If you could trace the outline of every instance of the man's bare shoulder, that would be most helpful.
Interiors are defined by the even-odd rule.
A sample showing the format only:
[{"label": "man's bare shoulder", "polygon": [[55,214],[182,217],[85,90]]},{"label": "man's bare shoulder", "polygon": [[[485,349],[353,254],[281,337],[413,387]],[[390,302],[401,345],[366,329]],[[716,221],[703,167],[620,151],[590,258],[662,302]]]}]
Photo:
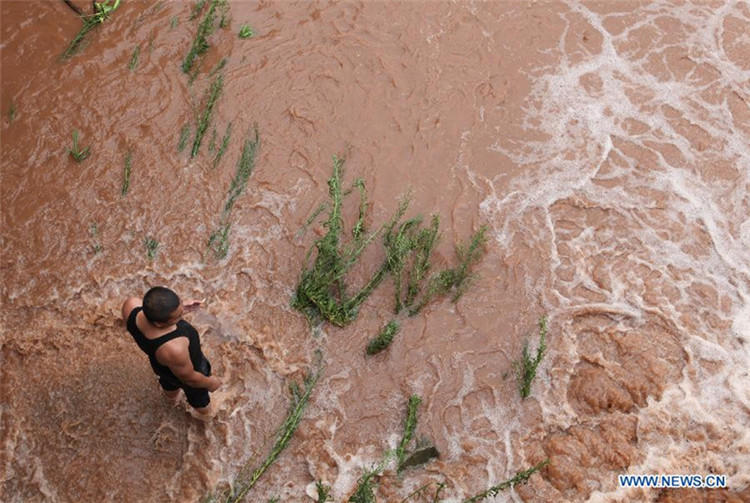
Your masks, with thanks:
[{"label": "man's bare shoulder", "polygon": [[126,299],[123,304],[121,310],[122,315],[124,320],[127,321],[133,309],[142,305],[142,300],[138,298],[134,297],[129,297],[131,298]]},{"label": "man's bare shoulder", "polygon": [[168,365],[182,362],[190,358],[188,349],[189,345],[189,340],[185,337],[177,337],[164,343],[156,350],[155,355],[158,360],[164,365]]}]

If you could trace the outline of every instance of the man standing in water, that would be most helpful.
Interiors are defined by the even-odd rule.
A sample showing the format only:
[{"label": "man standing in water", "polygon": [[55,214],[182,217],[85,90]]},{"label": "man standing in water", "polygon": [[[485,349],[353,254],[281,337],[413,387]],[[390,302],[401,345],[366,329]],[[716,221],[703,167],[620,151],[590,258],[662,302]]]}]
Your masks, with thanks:
[{"label": "man standing in water", "polygon": [[159,376],[159,382],[166,396],[176,402],[180,389],[184,390],[188,403],[200,413],[207,416],[211,411],[209,393],[221,387],[222,381],[211,374],[211,365],[202,352],[198,333],[192,325],[182,319],[183,314],[194,310],[200,307],[201,301],[190,300],[183,304],[174,291],[164,287],[154,287],[149,290],[141,300],[135,297],[127,298],[122,307],[122,315],[126,323],[127,329],[141,350],[147,354],[153,371]]}]

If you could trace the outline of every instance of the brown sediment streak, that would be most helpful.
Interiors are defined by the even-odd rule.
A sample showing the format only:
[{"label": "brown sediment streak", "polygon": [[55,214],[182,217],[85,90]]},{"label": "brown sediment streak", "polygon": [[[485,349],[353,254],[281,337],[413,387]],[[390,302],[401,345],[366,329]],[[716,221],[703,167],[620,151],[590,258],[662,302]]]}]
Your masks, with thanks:
[{"label": "brown sediment streak", "polygon": [[[416,435],[429,437],[442,456],[399,477],[389,468],[379,482],[378,501],[398,502],[428,481],[427,502],[444,480],[443,499],[463,500],[549,457],[550,464],[515,491],[525,501],[748,501],[750,349],[750,173],[748,89],[750,10],[745,2],[410,2],[348,1],[335,4],[231,1],[231,24],[213,34],[196,80],[190,85],[179,67],[197,29],[189,2],[125,2],[90,37],[87,49],[63,64],[58,57],[81,26],[63,2],[0,1],[1,115],[0,368],[0,501],[196,501],[263,459],[288,408],[287,384],[309,370],[315,349],[321,346],[327,366],[293,440],[246,500],[303,501],[317,479],[330,484],[337,502],[353,491],[358,477],[397,444],[403,423],[403,405],[413,393],[423,398]],[[400,319],[401,331],[387,351],[365,359],[365,344],[392,318],[394,286],[389,278],[375,290],[351,325],[311,331],[304,317],[289,306],[310,243],[325,232],[320,219],[299,232],[326,195],[333,154],[348,155],[343,186],[362,176],[368,189],[370,231],[394,213],[402,194],[413,188],[409,216],[440,214],[443,234],[434,254],[436,270],[455,263],[454,247],[486,223],[492,240],[469,291],[454,305],[448,299],[430,304],[415,317]],[[218,415],[205,425],[163,399],[151,371],[118,318],[122,301],[155,285],[169,285],[184,298],[207,299],[204,311],[189,315],[224,386],[212,396]],[[218,167],[206,148],[193,159],[177,150],[181,127],[192,122],[211,81],[207,74],[225,56],[225,88],[212,116],[218,139],[232,121],[229,149]],[[245,136],[257,122],[264,143],[245,191],[234,204],[226,259],[207,259],[206,244],[224,207]],[[622,473],[720,473],[730,480],[726,490],[624,490],[616,485]],[[549,318],[548,348],[526,401],[519,398],[514,365],[527,342],[535,349],[538,318]],[[376,242],[351,271],[351,288],[364,284],[383,262],[383,249]],[[92,155],[78,164],[67,153],[74,128]],[[358,199],[346,197],[342,211],[347,226],[358,219]],[[122,197],[123,158],[133,151],[129,193]],[[156,258],[148,260],[145,238],[159,241]],[[238,39],[240,25],[252,24],[256,37]],[[131,72],[128,65],[135,46],[141,46],[138,68]]]}]

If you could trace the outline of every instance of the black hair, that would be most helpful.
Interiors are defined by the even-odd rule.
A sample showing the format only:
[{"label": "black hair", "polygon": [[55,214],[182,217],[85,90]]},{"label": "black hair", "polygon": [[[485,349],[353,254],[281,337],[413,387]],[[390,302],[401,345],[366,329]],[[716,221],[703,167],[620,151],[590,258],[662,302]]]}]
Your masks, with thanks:
[{"label": "black hair", "polygon": [[159,322],[163,323],[168,321],[174,312],[180,305],[180,300],[176,293],[165,287],[152,287],[145,295],[143,299],[143,312],[147,319],[152,322]]}]

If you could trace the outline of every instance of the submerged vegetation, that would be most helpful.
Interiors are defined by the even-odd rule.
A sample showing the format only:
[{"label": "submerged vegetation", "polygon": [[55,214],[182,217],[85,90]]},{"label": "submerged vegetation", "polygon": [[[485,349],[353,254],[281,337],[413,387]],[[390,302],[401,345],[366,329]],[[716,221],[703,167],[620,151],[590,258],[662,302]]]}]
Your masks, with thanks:
[{"label": "submerged vegetation", "polygon": [[131,72],[134,71],[137,66],[140,52],[140,45],[134,49],[128,67]]},{"label": "submerged vegetation", "polygon": [[259,466],[246,477],[241,473],[233,488],[215,496],[209,497],[208,501],[212,503],[236,503],[242,500],[245,496],[257,483],[260,478],[265,472],[276,460],[288,444],[300,423],[303,414],[314,388],[322,374],[323,368],[319,354],[316,369],[304,378],[302,388],[295,383],[290,385],[291,402],[287,416],[277,431],[274,444],[269,453]]},{"label": "submerged vegetation", "polygon": [[72,39],[68,46],[61,56],[62,61],[68,59],[81,50],[85,38],[88,33],[96,27],[108,19],[111,12],[118,8],[121,0],[105,0],[101,2],[93,2],[94,13],[90,15],[82,15],[83,26],[76,36]]},{"label": "submerged vegetation", "polygon": [[188,140],[190,136],[191,130],[190,125],[185,125],[181,130],[178,145],[178,152],[182,152],[187,145]]},{"label": "submerged vegetation", "polygon": [[217,167],[226,152],[229,145],[230,140],[232,131],[232,121],[227,126],[226,131],[222,139],[221,145],[215,155],[213,162],[213,168]]},{"label": "submerged vegetation", "polygon": [[375,490],[377,483],[377,479],[382,473],[390,461],[393,455],[393,451],[388,451],[385,455],[381,462],[377,465],[369,469],[366,469],[362,476],[358,479],[355,491],[349,499],[349,503],[376,503]]},{"label": "submerged vegetation", "polygon": [[203,137],[210,124],[216,102],[222,93],[224,84],[223,75],[219,74],[212,83],[206,97],[203,110],[197,120],[195,136],[191,152],[191,157],[195,157],[200,149]]},{"label": "submerged vegetation", "polygon": [[392,343],[394,336],[398,333],[400,326],[396,320],[390,320],[376,337],[370,340],[366,348],[366,353],[369,355],[374,355],[384,350]]},{"label": "submerged vegetation", "polygon": [[536,355],[532,358],[530,352],[528,342],[524,345],[520,362],[514,362],[518,373],[519,390],[521,398],[524,399],[530,396],[531,389],[531,385],[536,376],[537,369],[543,358],[546,347],[547,323],[546,315],[539,320],[539,344],[537,348]]},{"label": "submerged vegetation", "polygon": [[[471,270],[484,254],[486,241],[486,226],[482,228],[471,237],[469,243],[457,246],[458,265],[440,271],[426,281],[426,276],[431,267],[430,259],[439,239],[439,218],[434,216],[429,227],[421,228],[421,216],[400,222],[408,207],[409,197],[403,198],[392,218],[376,231],[365,235],[364,222],[367,205],[367,196],[363,180],[358,179],[347,192],[342,189],[342,175],[343,159],[334,156],[333,175],[328,181],[330,202],[319,207],[305,226],[309,225],[321,211],[328,209],[328,215],[324,225],[327,230],[325,235],[315,240],[311,247],[291,305],[304,313],[312,324],[323,319],[341,327],[353,321],[361,304],[389,274],[394,277],[396,298],[394,311],[398,314],[405,307],[409,307],[409,315],[415,315],[426,305],[437,298],[452,293],[452,301],[457,301],[466,290],[473,276]],[[367,246],[381,233],[386,256],[382,264],[372,275],[369,281],[354,294],[348,292],[346,276]],[[343,244],[342,198],[357,187],[360,199],[359,215],[352,229],[353,240],[347,245]],[[371,341],[372,351],[381,350],[389,344],[397,328],[392,325],[378,338]],[[312,252],[316,252],[315,260],[310,263]]]},{"label": "submerged vegetation", "polygon": [[255,160],[260,144],[260,135],[256,124],[254,127],[254,134],[246,139],[240,158],[238,161],[235,175],[231,183],[225,205],[222,211],[218,228],[209,238],[207,246],[209,250],[212,250],[215,258],[221,259],[226,257],[228,250],[228,241],[230,226],[231,228],[230,218],[232,210],[237,199],[244,193],[249,179],[255,167]]},{"label": "submerged vegetation", "polygon": [[[421,399],[417,394],[410,396],[407,407],[407,412],[404,424],[404,429],[402,438],[395,450],[389,450],[384,454],[383,458],[377,465],[365,470],[362,476],[358,479],[356,488],[348,501],[351,503],[376,503],[375,491],[377,484],[377,480],[382,474],[394,456],[396,460],[397,473],[401,471],[407,454],[407,449],[413,438],[417,424],[417,412],[418,408],[421,403]],[[422,487],[418,492],[431,484]],[[411,494],[407,499],[417,492]]]},{"label": "submerged vegetation", "polygon": [[243,25],[240,30],[238,34],[239,38],[243,39],[253,37],[255,33],[254,32],[253,28],[249,25]]},{"label": "submerged vegetation", "polygon": [[99,254],[103,249],[100,239],[98,226],[94,221],[90,225],[89,234],[90,234],[92,245],[91,243],[92,250],[94,254]]},{"label": "submerged vegetation", "polygon": [[144,238],[144,245],[146,249],[147,256],[150,261],[153,261],[156,257],[157,253],[157,249],[159,245],[155,238],[151,237]]},{"label": "submerged vegetation", "polygon": [[72,148],[67,151],[75,161],[80,162],[86,159],[90,155],[91,149],[90,145],[82,149],[78,146],[78,131],[74,129],[72,134],[73,138]]},{"label": "submerged vegetation", "polygon": [[418,395],[415,394],[410,396],[407,407],[407,416],[404,423],[404,433],[395,453],[397,462],[397,471],[400,472],[403,468],[404,461],[406,460],[407,449],[414,435],[418,421],[417,412],[422,400]]},{"label": "submerged vegetation", "polygon": [[[330,201],[328,216],[325,226],[327,230],[325,235],[317,239],[309,250],[307,263],[303,271],[291,305],[305,314],[312,323],[322,319],[343,327],[356,317],[360,305],[386,276],[387,270],[384,266],[380,267],[366,284],[353,296],[347,290],[344,278],[366,247],[377,236],[378,232],[365,236],[360,232],[354,232],[354,240],[348,247],[342,244],[343,223],[342,214],[342,168],[345,160],[334,156],[332,177],[328,181]],[[364,214],[360,211],[360,216],[353,229],[363,229]],[[318,251],[314,263],[309,264],[309,259],[314,247]],[[360,191],[361,207],[365,202]],[[364,184],[359,179],[354,186]]]},{"label": "submerged vegetation", "polygon": [[331,487],[322,483],[322,481],[316,481],[316,492],[317,494],[316,503],[325,503],[333,500],[330,494],[331,492]]},{"label": "submerged vegetation", "polygon": [[[194,40],[182,64],[182,69],[184,73],[189,74],[196,62],[196,58],[202,56],[209,48],[208,38],[216,30],[217,26],[216,22],[219,14],[222,14],[217,27],[224,27],[228,21],[228,5],[227,0],[211,0],[211,3],[205,15],[199,24]],[[195,6],[190,19],[195,19],[203,9],[207,2],[204,0],[200,0]]]},{"label": "submerged vegetation", "polygon": [[535,473],[549,464],[549,458],[527,470],[519,472],[512,478],[494,486],[470,498],[463,501],[462,503],[475,503],[490,497],[494,497],[500,492],[525,482]]},{"label": "submerged vegetation", "polygon": [[122,181],[121,195],[124,196],[126,195],[129,189],[130,179],[131,174],[132,156],[132,151],[128,150],[126,154],[124,167],[123,182]]}]

